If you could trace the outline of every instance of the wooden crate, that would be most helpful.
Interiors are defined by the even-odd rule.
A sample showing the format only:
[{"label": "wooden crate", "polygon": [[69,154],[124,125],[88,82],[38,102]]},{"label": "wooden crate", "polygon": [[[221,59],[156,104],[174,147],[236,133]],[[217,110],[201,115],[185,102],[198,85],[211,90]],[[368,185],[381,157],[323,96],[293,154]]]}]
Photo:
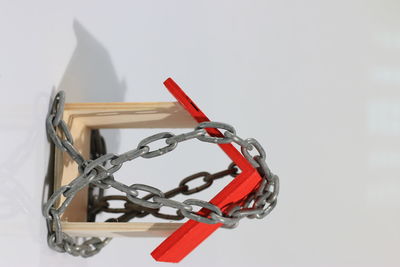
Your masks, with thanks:
[{"label": "wooden crate", "polygon": [[[193,128],[198,124],[178,102],[152,102],[150,103],[66,103],[63,118],[67,124],[70,130],[74,140],[74,145],[82,154],[87,159],[89,158],[90,148],[90,135],[92,129],[111,128]],[[86,188],[79,192],[62,215],[61,219],[62,223],[63,231],[72,236],[92,236],[103,237],[126,236],[138,236],[142,237],[151,236],[168,236],[183,224],[179,223],[162,223],[140,222],[111,223],[97,222],[87,222],[88,189]],[[54,184],[55,190],[64,185],[69,184],[72,180],[78,176],[78,165],[71,159],[67,153],[56,149],[55,152],[55,180]],[[59,205],[65,199],[61,198]]]}]

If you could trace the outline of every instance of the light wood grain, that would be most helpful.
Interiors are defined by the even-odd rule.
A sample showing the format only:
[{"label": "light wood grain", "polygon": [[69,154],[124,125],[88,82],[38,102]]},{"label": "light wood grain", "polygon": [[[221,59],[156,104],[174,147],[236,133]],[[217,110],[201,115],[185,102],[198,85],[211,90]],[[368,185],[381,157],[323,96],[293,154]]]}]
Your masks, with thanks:
[{"label": "light wood grain", "polygon": [[179,223],[147,223],[143,222],[113,223],[91,223],[63,222],[62,225],[63,230],[72,236],[90,237],[94,236],[99,237],[164,237],[169,235],[178,228],[183,224]]},{"label": "light wood grain", "polygon": [[[90,135],[91,129],[112,128],[194,128],[198,123],[176,102],[155,102],[153,103],[66,103],[63,119],[66,121],[74,140],[74,145],[85,158],[89,158],[90,144]],[[87,223],[87,188],[79,192],[61,217],[64,231],[72,235],[79,236],[165,236],[177,229],[182,224],[172,223],[140,223],[136,222],[120,223]],[[55,190],[61,186],[68,184],[79,175],[77,164],[71,159],[67,153],[56,150],[55,155],[54,182]],[[62,197],[57,206],[65,199]]]}]

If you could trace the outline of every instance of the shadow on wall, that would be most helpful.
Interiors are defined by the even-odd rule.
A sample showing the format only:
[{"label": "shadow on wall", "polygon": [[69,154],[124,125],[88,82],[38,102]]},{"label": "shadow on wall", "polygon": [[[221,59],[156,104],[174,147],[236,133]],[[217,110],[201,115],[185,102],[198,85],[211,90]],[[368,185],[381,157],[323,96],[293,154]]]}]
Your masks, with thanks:
[{"label": "shadow on wall", "polygon": [[[52,97],[54,97],[57,91],[64,90],[66,94],[66,102],[124,102],[126,87],[124,80],[118,79],[117,74],[108,51],[82,24],[75,20],[73,26],[77,41],[76,47],[66,68],[65,72],[57,89],[53,91]],[[49,165],[43,186],[42,205],[47,201],[53,191],[54,171],[54,144],[50,145]],[[106,141],[109,150],[116,152],[119,146],[120,133],[118,129],[115,129],[102,133]],[[53,99],[49,99],[49,111]],[[4,211],[5,214],[11,211]]]},{"label": "shadow on wall", "polygon": [[[79,22],[76,19],[73,24],[73,28],[77,39],[77,45],[74,51],[59,85],[58,90],[64,90],[66,93],[66,102],[123,102],[125,97],[126,87],[125,81],[118,78],[109,53],[103,45]],[[117,151],[119,147],[119,129],[106,131],[102,133],[106,141],[110,151]]]}]

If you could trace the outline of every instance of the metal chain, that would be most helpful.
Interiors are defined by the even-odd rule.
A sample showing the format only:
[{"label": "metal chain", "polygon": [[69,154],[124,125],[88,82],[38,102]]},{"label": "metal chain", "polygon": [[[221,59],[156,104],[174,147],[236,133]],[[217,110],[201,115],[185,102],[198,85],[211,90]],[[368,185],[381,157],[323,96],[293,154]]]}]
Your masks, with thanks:
[{"label": "metal chain", "polygon": [[[179,211],[180,206],[173,207],[177,209],[176,214],[168,214],[160,213],[160,209],[155,209],[145,208],[142,206],[132,203],[126,196],[116,195],[108,195],[97,198],[97,199],[88,211],[89,216],[87,217],[95,218],[97,214],[102,212],[109,213],[124,213],[120,217],[111,219],[108,221],[122,222],[126,222],[134,218],[142,218],[150,214],[155,217],[171,220],[182,220],[184,217]],[[165,200],[176,196],[180,194],[185,195],[189,195],[203,191],[211,186],[214,181],[229,176],[236,176],[238,169],[232,164],[228,169],[212,174],[205,172],[200,172],[187,177],[182,180],[177,187],[166,192],[164,192]],[[187,184],[196,179],[202,179],[203,184],[190,189]],[[123,202],[123,208],[111,208],[110,203],[116,201]],[[141,199],[147,200],[153,197],[153,194],[148,194]],[[175,203],[169,202],[171,206]]]},{"label": "metal chain", "polygon": [[[117,197],[128,201],[127,210],[123,210],[124,214],[120,218],[107,220],[111,221],[126,221],[135,217],[145,216],[150,213],[156,216],[165,216],[158,211],[163,206],[177,209],[177,215],[166,215],[173,218],[184,217],[204,223],[211,224],[221,223],[226,228],[235,228],[243,217],[261,219],[268,215],[276,206],[279,189],[279,179],[277,175],[272,174],[265,161],[266,153],[258,141],[253,138],[243,139],[237,136],[234,128],[228,124],[217,122],[201,122],[193,131],[177,135],[169,132],[162,132],[143,139],[134,149],[119,155],[111,153],[99,154],[97,158],[86,160],[74,146],[72,136],[65,122],[62,118],[66,94],[62,91],[56,95],[49,115],[46,120],[47,133],[57,148],[67,153],[78,165],[79,175],[67,185],[62,186],[56,190],[43,207],[43,214],[47,221],[48,229],[48,243],[51,248],[60,252],[66,252],[75,256],[89,257],[97,253],[109,242],[110,238],[102,240],[96,237],[85,240],[80,244],[74,239],[62,231],[60,218],[78,191],[88,186],[97,187],[103,190],[112,187],[126,195]],[[244,156],[258,171],[263,179],[253,192],[239,202],[230,205],[222,210],[218,207],[206,201],[195,199],[188,199],[182,202],[175,201],[169,198],[179,193],[188,195],[203,190],[211,185],[218,176],[214,179],[212,175],[204,172],[195,174],[182,180],[178,187],[165,193],[158,189],[149,185],[139,184],[126,185],[115,180],[113,174],[121,168],[124,163],[140,157],[145,158],[158,157],[174,150],[178,144],[191,139],[197,139],[201,141],[219,144],[235,143],[239,145]],[[187,183],[197,178],[203,178],[204,184],[195,188],[189,189]],[[210,136],[205,128],[224,129],[223,136]],[[166,145],[157,149],[151,149],[150,144],[163,139]],[[232,162],[228,169],[233,177],[238,174],[232,170],[237,168]],[[195,206],[205,209],[208,213],[199,213],[195,211]],[[144,197],[138,198],[139,191],[150,193]],[[257,155],[253,156],[248,152],[255,148]],[[104,198],[100,197],[99,200],[111,200],[112,198]],[[65,197],[63,202],[59,204],[61,196]],[[133,209],[140,206],[140,210]]]},{"label": "metal chain", "polygon": [[[88,222],[96,222],[96,211],[98,204],[96,204],[104,195],[104,189],[96,186],[94,184],[90,184],[88,190],[88,196],[87,219]],[[101,135],[99,129],[94,129],[96,130],[91,130],[90,141],[90,155],[91,159],[95,159],[107,153],[107,150],[104,138]]]}]

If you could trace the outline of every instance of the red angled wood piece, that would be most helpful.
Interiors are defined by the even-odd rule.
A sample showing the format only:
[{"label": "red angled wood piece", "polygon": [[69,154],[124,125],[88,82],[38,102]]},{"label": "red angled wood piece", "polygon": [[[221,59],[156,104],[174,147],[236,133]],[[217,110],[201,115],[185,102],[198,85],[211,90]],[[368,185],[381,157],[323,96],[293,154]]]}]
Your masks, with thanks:
[{"label": "red angled wood piece", "polygon": [[[151,254],[155,260],[166,262],[179,262],[185,257],[218,228],[223,224],[209,224],[201,223],[193,220],[189,220],[179,228],[158,246]],[[237,202],[241,200],[254,190],[256,186],[260,183],[261,179],[260,175],[235,147],[231,144],[218,144],[221,148],[235,163],[241,169],[241,173],[217,194],[210,202],[218,207],[223,211],[229,204]],[[199,122],[210,121],[207,117],[198,107],[170,77],[164,83],[167,88],[171,93],[188,112]],[[223,136],[219,130],[212,128],[206,130],[212,136]],[[211,211],[206,209],[201,209],[197,214],[206,215]]]},{"label": "red angled wood piece", "polygon": [[[190,219],[172,234],[154,250],[151,254],[157,261],[170,262],[179,262],[193,250],[210,235],[223,224],[207,224],[198,222]],[[260,178],[257,170],[246,172],[240,174],[209,202],[223,209],[233,202],[238,202],[254,190],[258,183]],[[199,214],[206,215],[210,212],[205,209],[200,209]]]},{"label": "red angled wood piece", "polygon": [[[189,113],[196,121],[200,123],[206,121],[210,121],[208,118],[200,109],[185,93],[171,78],[169,78],[163,83],[169,91],[177,100]],[[250,170],[254,170],[253,166],[246,159],[232,144],[218,144],[219,146],[231,159],[242,171]],[[223,137],[223,134],[218,130],[214,128],[206,128],[207,132],[212,136]]]}]

